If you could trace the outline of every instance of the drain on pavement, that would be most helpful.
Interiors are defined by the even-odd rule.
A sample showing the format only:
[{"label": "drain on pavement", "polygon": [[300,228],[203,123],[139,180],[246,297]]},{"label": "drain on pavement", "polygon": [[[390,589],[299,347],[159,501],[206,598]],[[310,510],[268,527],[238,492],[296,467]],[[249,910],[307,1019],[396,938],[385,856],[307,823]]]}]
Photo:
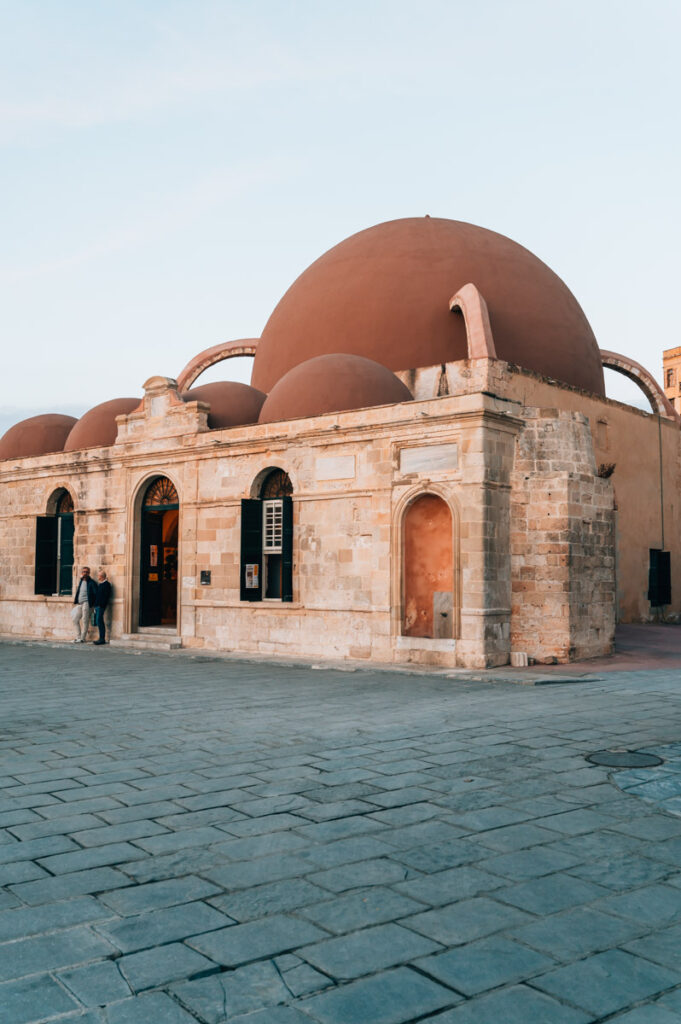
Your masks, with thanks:
[{"label": "drain on pavement", "polygon": [[643,752],[618,749],[616,750],[601,750],[586,756],[586,760],[597,765],[619,768],[643,768],[657,766],[663,763],[663,759],[655,755]]}]

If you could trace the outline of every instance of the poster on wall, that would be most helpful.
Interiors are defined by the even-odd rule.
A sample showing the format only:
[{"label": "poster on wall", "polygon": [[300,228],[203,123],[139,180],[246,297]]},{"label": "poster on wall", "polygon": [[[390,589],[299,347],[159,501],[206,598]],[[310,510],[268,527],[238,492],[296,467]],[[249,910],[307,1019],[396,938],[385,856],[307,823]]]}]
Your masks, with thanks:
[{"label": "poster on wall", "polygon": [[254,564],[246,563],[245,582],[246,589],[258,589],[259,583],[259,565],[256,563]]},{"label": "poster on wall", "polygon": [[158,546],[153,543],[150,547],[150,554],[149,563],[151,567],[156,567],[158,563]]}]

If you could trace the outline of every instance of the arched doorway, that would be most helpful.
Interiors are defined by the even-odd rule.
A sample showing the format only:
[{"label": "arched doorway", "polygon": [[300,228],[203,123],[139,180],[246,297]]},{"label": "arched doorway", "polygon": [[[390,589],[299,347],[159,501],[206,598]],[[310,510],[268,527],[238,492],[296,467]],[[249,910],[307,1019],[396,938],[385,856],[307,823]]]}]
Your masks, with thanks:
[{"label": "arched doorway", "polygon": [[452,513],[446,502],[435,494],[422,494],[409,505],[404,518],[403,577],[403,635],[430,638],[452,638],[454,634],[454,589]]},{"label": "arched doorway", "polygon": [[175,627],[177,623],[178,554],[179,499],[175,486],[167,477],[159,476],[150,483],[144,495],[141,512],[140,609],[140,626],[152,626]]}]

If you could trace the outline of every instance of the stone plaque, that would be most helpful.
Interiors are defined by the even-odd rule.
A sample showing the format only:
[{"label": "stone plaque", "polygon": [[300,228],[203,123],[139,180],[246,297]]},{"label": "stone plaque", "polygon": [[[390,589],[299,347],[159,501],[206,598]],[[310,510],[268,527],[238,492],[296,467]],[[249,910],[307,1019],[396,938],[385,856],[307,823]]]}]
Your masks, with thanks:
[{"label": "stone plaque", "polygon": [[453,631],[453,592],[436,592],[433,593],[433,637],[437,639],[451,638]]},{"label": "stone plaque", "polygon": [[436,445],[404,448],[400,449],[400,472],[407,473],[429,472],[458,469],[458,444],[454,442]]},{"label": "stone plaque", "polygon": [[342,479],[350,479],[355,477],[355,455],[343,455],[345,456],[319,457],[316,460],[316,477],[318,481]]}]

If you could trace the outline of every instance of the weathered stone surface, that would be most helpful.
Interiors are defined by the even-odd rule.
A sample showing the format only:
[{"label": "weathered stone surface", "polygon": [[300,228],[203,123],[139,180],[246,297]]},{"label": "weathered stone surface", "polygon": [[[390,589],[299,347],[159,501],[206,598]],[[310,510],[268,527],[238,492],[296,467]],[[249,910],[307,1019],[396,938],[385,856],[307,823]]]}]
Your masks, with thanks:
[{"label": "weathered stone surface", "polygon": [[[257,813],[224,822],[216,845],[212,830],[199,833],[206,844],[130,861],[129,843],[110,844],[111,865],[49,875],[31,859],[5,864],[0,875],[13,904],[0,914],[0,1015],[9,1024],[33,1024],[55,1015],[94,1024],[241,1020],[265,1024],[397,1022],[431,1018],[443,1024],[525,1024],[534,1020],[576,1024],[615,1014],[666,1019],[678,1012],[681,819],[667,811],[668,781],[681,786],[681,746],[663,741],[679,731],[678,668],[572,677],[579,686],[510,687],[511,672],[458,675],[456,683],[432,673],[310,672],[308,667],[151,654],[56,649],[43,645],[1,644],[0,701],[8,740],[0,739],[1,778],[30,788],[54,770],[85,769],[95,792],[98,779],[139,773],[91,813],[103,817],[131,806],[145,808],[173,834],[204,828],[186,805],[208,780],[230,780],[230,799]],[[356,814],[317,823],[288,812],[257,814],[258,804],[281,785],[321,807],[338,804],[335,791],[358,782],[382,793],[426,791],[421,802]],[[665,775],[621,773],[623,787],[659,787],[640,797],[611,784],[609,770],[584,761],[584,751],[602,747],[626,743],[661,754]],[[67,797],[55,815],[55,800],[35,809],[36,817],[73,824]],[[130,795],[174,787],[177,798],[131,805]],[[74,851],[46,856],[43,845],[27,845],[40,861],[75,856]]]}]

